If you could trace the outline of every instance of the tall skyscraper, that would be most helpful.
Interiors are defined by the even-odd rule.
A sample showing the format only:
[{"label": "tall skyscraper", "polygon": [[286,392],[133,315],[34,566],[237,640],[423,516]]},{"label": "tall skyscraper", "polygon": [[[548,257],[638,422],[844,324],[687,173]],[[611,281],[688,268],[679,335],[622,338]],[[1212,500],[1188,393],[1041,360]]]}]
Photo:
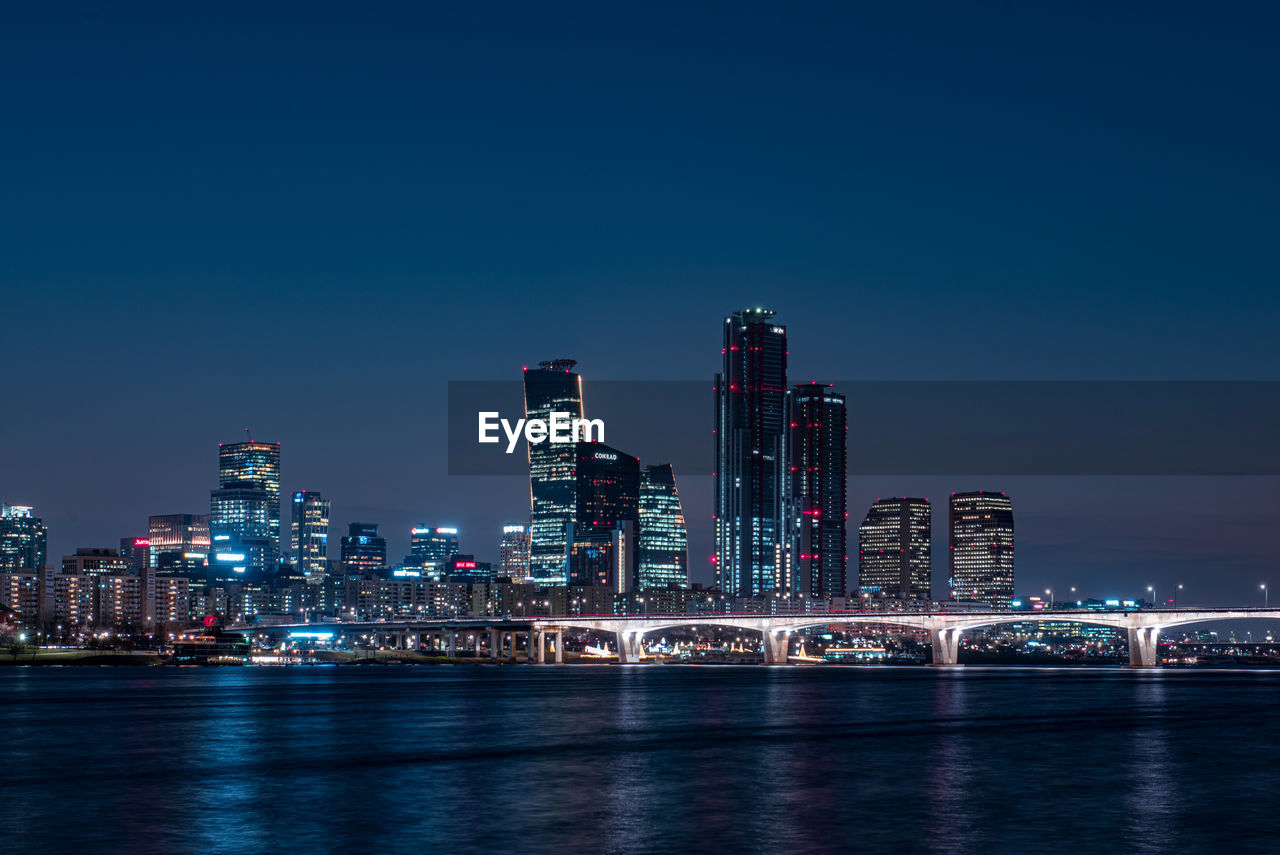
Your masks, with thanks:
[{"label": "tall skyscraper", "polygon": [[786,328],[771,321],[775,313],[764,308],[744,309],[723,320],[722,370],[714,379],[716,401],[714,439],[716,463],[714,486],[717,584],[725,593],[736,596],[756,596],[779,587],[778,568],[782,527],[782,480],[787,355]]},{"label": "tall skyscraper", "polygon": [[34,516],[33,507],[0,503],[0,572],[36,571],[46,564],[47,552],[47,530],[42,518]]},{"label": "tall skyscraper", "polygon": [[498,576],[509,577],[515,582],[524,582],[530,575],[530,527],[528,523],[518,523],[503,525],[499,549]]},{"label": "tall skyscraper", "polygon": [[[567,585],[566,534],[568,525],[576,519],[577,475],[576,471],[577,455],[574,443],[543,443],[528,443],[531,496],[531,535],[530,574],[537,583],[544,585]],[[576,365],[574,360],[562,359],[542,362],[538,369],[524,371],[525,418],[549,421],[551,412],[567,413],[571,419],[583,417],[581,377],[572,370]]]},{"label": "tall skyscraper", "polygon": [[859,590],[863,595],[923,602],[931,601],[931,507],[927,498],[895,497],[878,499],[869,509],[859,529]]},{"label": "tall skyscraper", "polygon": [[1003,493],[982,491],[951,494],[949,518],[950,599],[954,601],[983,603],[996,608],[1010,608],[1014,590],[1014,523],[1010,499]]},{"label": "tall skyscraper", "polygon": [[354,522],[349,524],[349,534],[341,538],[341,562],[345,573],[356,574],[366,574],[375,572],[386,566],[386,540],[379,535],[379,524]]},{"label": "tall skyscraper", "polygon": [[787,395],[786,463],[784,477],[787,515],[781,585],[787,591],[813,597],[844,597],[847,593],[847,414],[845,397],[822,384],[811,383],[795,386]]},{"label": "tall skyscraper", "polygon": [[297,569],[309,583],[318,584],[323,581],[327,573],[327,543],[330,503],[319,492],[303,490],[292,493],[291,548]]},{"label": "tall skyscraper", "polygon": [[672,466],[668,464],[645,466],[641,473],[639,500],[638,585],[639,589],[662,588],[672,585],[688,588],[688,541],[686,525]]},{"label": "tall skyscraper", "polygon": [[242,489],[244,484],[254,484],[265,493],[269,544],[264,566],[274,566],[280,556],[281,522],[280,474],[280,443],[257,442],[251,441],[219,445],[219,487],[237,485],[237,489]]},{"label": "tall skyscraper", "polygon": [[206,566],[211,550],[210,516],[201,514],[169,514],[150,516],[148,522],[149,560],[150,566],[165,571],[175,571],[169,575],[179,575],[176,571],[188,570]]}]

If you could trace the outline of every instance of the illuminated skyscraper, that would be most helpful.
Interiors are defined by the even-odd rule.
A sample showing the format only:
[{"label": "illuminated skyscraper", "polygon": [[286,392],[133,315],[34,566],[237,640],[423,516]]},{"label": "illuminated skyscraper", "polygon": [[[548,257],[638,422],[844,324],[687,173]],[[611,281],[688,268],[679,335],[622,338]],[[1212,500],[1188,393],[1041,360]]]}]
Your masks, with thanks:
[{"label": "illuminated skyscraper", "polygon": [[641,473],[639,500],[638,571],[638,587],[642,590],[650,588],[664,588],[670,585],[688,588],[688,541],[686,525],[672,466],[668,464],[645,466]]},{"label": "illuminated skyscraper", "polygon": [[327,571],[327,542],[330,504],[318,491],[303,491],[292,493],[291,546],[296,567],[309,583],[318,584],[325,578]]},{"label": "illuminated skyscraper", "polygon": [[386,566],[386,540],[379,535],[379,524],[354,522],[349,524],[349,534],[341,538],[341,561],[344,572],[352,574],[367,574],[375,572]]},{"label": "illuminated skyscraper", "polygon": [[210,520],[209,515],[191,514],[169,514],[149,516],[149,558],[150,566],[167,572],[167,575],[180,575],[179,571],[206,566],[211,549]]},{"label": "illuminated skyscraper", "polygon": [[429,564],[440,569],[453,556],[459,553],[459,544],[458,529],[454,527],[433,527],[425,525],[419,525],[411,528],[410,554],[404,560],[405,565],[423,566]]},{"label": "illuminated skyscraper", "polygon": [[773,322],[774,311],[759,308],[743,310],[723,319],[722,372],[715,376],[715,455],[714,492],[717,586],[731,596],[756,596],[779,587],[779,550],[783,529],[782,474],[787,355],[786,328]]},{"label": "illuminated skyscraper", "polygon": [[847,418],[845,397],[822,384],[811,383],[797,386],[787,394],[786,464],[784,478],[787,515],[785,550],[781,586],[788,591],[814,597],[844,597],[848,592],[846,577],[847,559],[846,509],[847,477],[846,427]]},{"label": "illuminated skyscraper", "polygon": [[859,529],[859,590],[863,595],[925,602],[931,600],[931,507],[927,498],[895,497],[878,499],[869,509]]},{"label": "illuminated skyscraper", "polygon": [[219,444],[219,486],[252,484],[257,486],[265,493],[269,544],[264,566],[273,566],[279,559],[281,532],[280,465],[280,443],[246,441],[242,443]]},{"label": "illuminated skyscraper", "polygon": [[212,543],[209,564],[213,579],[236,580],[274,568],[278,549],[278,526],[273,528],[271,523],[269,494],[256,482],[229,482],[211,492],[210,534]]},{"label": "illuminated skyscraper", "polygon": [[996,608],[1010,608],[1014,589],[1014,523],[1010,499],[1003,493],[977,491],[951,494],[949,520],[950,600],[983,603]]},{"label": "illuminated skyscraper", "polygon": [[[577,479],[575,443],[528,443],[531,496],[531,531],[530,574],[537,583],[544,585],[567,585],[566,534],[568,525],[576,519]],[[562,359],[540,363],[539,369],[524,371],[525,418],[550,421],[551,413],[567,413],[569,418],[583,418],[581,379],[572,369],[577,365],[574,360]]]},{"label": "illuminated skyscraper", "polygon": [[498,576],[509,577],[515,582],[524,582],[530,573],[530,527],[528,523],[503,525],[499,549]]},{"label": "illuminated skyscraper", "polygon": [[632,590],[636,585],[640,479],[639,459],[600,443],[582,442],[576,444],[576,494],[574,512],[568,527],[568,585],[608,585],[618,592]]},{"label": "illuminated skyscraper", "polygon": [[47,530],[41,518],[34,516],[32,507],[18,505],[0,504],[0,572],[37,571],[46,563],[47,549]]}]

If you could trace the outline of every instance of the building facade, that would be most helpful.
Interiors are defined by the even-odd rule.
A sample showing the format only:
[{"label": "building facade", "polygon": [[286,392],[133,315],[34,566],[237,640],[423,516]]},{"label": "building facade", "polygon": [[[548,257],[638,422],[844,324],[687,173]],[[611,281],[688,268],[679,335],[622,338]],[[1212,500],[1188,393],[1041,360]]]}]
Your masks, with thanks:
[{"label": "building facade", "polygon": [[291,540],[291,550],[294,556],[295,566],[308,582],[317,583],[325,577],[328,568],[327,543],[330,504],[319,492],[303,490],[292,493]]},{"label": "building facade", "polygon": [[16,572],[26,570],[38,570],[47,562],[47,530],[41,518],[34,515],[32,506],[0,504],[0,572]]},{"label": "building facade", "polygon": [[[577,456],[574,443],[527,443],[530,475],[530,576],[540,585],[564,585],[568,577],[566,535],[568,527],[576,518],[575,507],[577,492]],[[582,379],[573,371],[576,361],[562,359],[542,362],[538,369],[524,371],[525,418],[550,421],[551,413],[567,413],[570,418],[583,418]]]},{"label": "building facade", "polygon": [[280,555],[281,523],[280,468],[280,443],[246,441],[239,443],[219,444],[219,488],[233,486],[237,489],[243,489],[246,484],[255,485],[265,493],[266,511],[266,523],[268,542],[264,565],[270,567],[275,565]]},{"label": "building facade", "polygon": [[203,567],[207,564],[211,547],[210,516],[201,514],[169,514],[149,516],[148,531],[149,566],[169,572],[185,571]]},{"label": "building facade", "polygon": [[1011,501],[1003,492],[975,491],[951,494],[949,518],[950,599],[954,601],[982,603],[995,608],[1009,608],[1013,599],[1014,587],[1014,524]]},{"label": "building facade", "polygon": [[796,385],[787,395],[786,457],[784,471],[786,518],[784,549],[780,586],[784,592],[812,597],[841,597],[847,594],[847,411],[845,397],[822,384]]},{"label": "building facade", "polygon": [[859,529],[859,591],[863,596],[875,598],[881,597],[923,602],[931,601],[931,507],[927,498],[894,497],[878,499],[869,509]]},{"label": "building facade", "polygon": [[424,524],[412,527],[410,531],[410,551],[404,560],[404,564],[427,571],[430,576],[439,578],[447,561],[459,552],[459,533],[457,527],[432,527]]},{"label": "building facade", "polygon": [[642,590],[665,588],[669,586],[688,588],[688,542],[687,529],[672,465],[668,464],[645,466],[641,473],[639,497],[638,574],[637,587]]},{"label": "building facade", "polygon": [[385,538],[379,536],[379,524],[354,522],[349,524],[349,534],[341,538],[340,550],[342,566],[345,574],[371,574],[385,567],[387,551]]},{"label": "building facade", "polygon": [[278,559],[278,527],[272,528],[270,496],[257,482],[227,482],[210,493],[210,527],[211,547],[209,565],[211,578],[218,580],[237,580],[259,575],[274,567]]},{"label": "building facade", "polygon": [[498,576],[510,578],[513,582],[524,582],[530,577],[530,527],[528,523],[504,524],[499,547]]},{"label": "building facade", "polygon": [[63,557],[61,563],[61,573],[66,574],[76,574],[100,576],[126,574],[129,570],[127,562],[116,549],[102,548],[89,548],[81,547],[72,555]]},{"label": "building facade", "polygon": [[774,311],[759,308],[743,310],[723,319],[722,371],[715,376],[715,430],[714,514],[717,586],[730,595],[753,596],[779,588],[780,545],[783,525],[782,477],[787,359],[786,328],[773,322]]}]

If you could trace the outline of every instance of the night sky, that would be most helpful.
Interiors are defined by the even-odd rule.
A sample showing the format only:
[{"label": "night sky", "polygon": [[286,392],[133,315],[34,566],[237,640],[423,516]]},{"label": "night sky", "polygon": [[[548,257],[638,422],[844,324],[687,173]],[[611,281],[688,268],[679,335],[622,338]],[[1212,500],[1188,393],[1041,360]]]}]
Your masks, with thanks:
[{"label": "night sky", "polygon": [[[445,476],[445,391],[448,380],[517,380],[522,365],[571,356],[589,380],[708,380],[718,367],[721,317],[745,305],[771,306],[789,329],[793,379],[974,380],[1280,380],[1278,261],[1280,10],[1274,4],[938,5],[564,4],[96,4],[12,4],[0,12],[4,129],[0,136],[1,499],[36,506],[50,528],[50,557],[144,533],[149,513],[207,512],[219,441],[280,440],[285,490],[317,489],[333,501],[333,543],[351,519],[382,522],[398,560],[413,522],[460,525],[464,549],[495,560],[498,525],[527,516],[527,479]],[[851,555],[865,505],[884,494],[934,497],[935,594],[945,580],[945,495],[953,490],[1002,489],[1014,497],[1019,593],[1077,585],[1084,594],[1131,595],[1184,582],[1187,602],[1251,602],[1278,567],[1280,501],[1275,478],[982,476],[870,477],[850,480]],[[710,581],[710,478],[682,479],[694,581]],[[703,411],[673,414],[709,452],[710,400]]]}]

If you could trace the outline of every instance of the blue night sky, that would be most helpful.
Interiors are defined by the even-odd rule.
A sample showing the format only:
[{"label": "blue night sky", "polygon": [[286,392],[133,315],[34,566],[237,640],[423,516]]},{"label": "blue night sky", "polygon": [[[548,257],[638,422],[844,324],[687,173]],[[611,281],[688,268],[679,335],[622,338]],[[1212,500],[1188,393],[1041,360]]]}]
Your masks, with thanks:
[{"label": "blue night sky", "polygon": [[[383,523],[394,559],[405,552],[410,523],[459,524],[464,549],[495,559],[498,525],[527,515],[527,480],[445,476],[444,397],[447,380],[518,378],[521,365],[568,355],[593,379],[709,379],[718,368],[720,318],[743,305],[770,305],[789,329],[793,379],[1279,379],[1278,308],[1280,9],[1272,4],[775,4],[385,4],[13,4],[1,11],[0,270],[5,388],[0,424],[0,498],[36,507],[50,527],[50,556],[144,532],[149,513],[207,512],[218,442],[253,436],[282,442],[284,490],[318,489],[333,500],[333,539],[350,519]],[[1091,594],[1139,594],[1147,584],[1185,582],[1201,602],[1244,600],[1277,567],[1279,502],[1274,478],[983,478],[852,478],[851,544],[866,504],[880,495],[1004,489],[1016,503],[1019,592],[1077,584]],[[682,480],[695,581],[710,581],[709,478]],[[945,580],[945,502],[935,512],[935,580]],[[710,404],[689,417],[691,442],[708,443]]]}]

